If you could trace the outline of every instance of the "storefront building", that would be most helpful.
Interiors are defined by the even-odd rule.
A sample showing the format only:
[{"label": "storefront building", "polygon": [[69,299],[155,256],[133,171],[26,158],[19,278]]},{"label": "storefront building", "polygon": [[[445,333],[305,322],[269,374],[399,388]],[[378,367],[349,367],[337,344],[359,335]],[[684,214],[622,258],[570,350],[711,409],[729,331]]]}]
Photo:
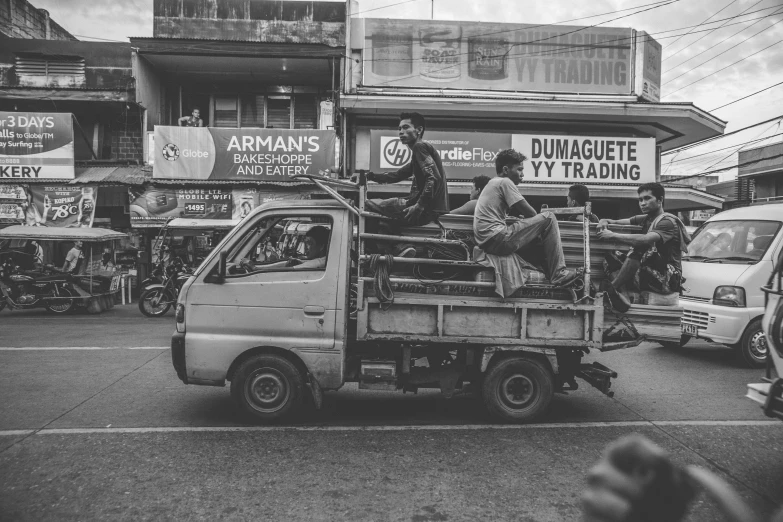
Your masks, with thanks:
[{"label": "storefront building", "polygon": [[752,183],[752,191],[748,191],[744,200],[745,204],[758,204],[776,202],[783,202],[783,142],[741,151],[738,155],[738,182]]},{"label": "storefront building", "polygon": [[227,230],[226,224],[234,224],[262,202],[284,198],[307,198],[312,192],[312,185],[292,179],[292,175],[336,168],[337,138],[333,120],[334,101],[340,84],[341,57],[345,47],[345,2],[182,2],[178,0],[155,0],[153,38],[131,38],[138,102],[144,109],[144,158],[152,173],[147,184],[131,191],[129,213],[132,228],[145,234],[148,251],[156,252],[153,244],[162,226],[173,218],[188,218],[189,231],[173,230],[175,247],[186,262],[198,263]]},{"label": "storefront building", "polygon": [[[354,59],[341,101],[348,169],[367,169],[377,172],[394,170],[406,162],[408,152],[395,137],[401,111],[418,111],[428,120],[424,138],[439,150],[448,178],[452,209],[464,203],[472,189],[471,178],[482,173],[494,177],[494,157],[499,150],[513,147],[528,156],[521,191],[534,207],[565,205],[568,186],[578,182],[589,186],[596,214],[614,219],[638,213],[636,186],[660,179],[660,152],[720,134],[726,123],[689,103],[660,103],[659,97],[661,46],[644,33],[628,29],[475,23],[471,22],[352,19],[347,50]],[[667,211],[720,208],[723,199],[687,185],[667,186]],[[376,194],[404,194],[408,188],[403,183],[373,187]]]}]

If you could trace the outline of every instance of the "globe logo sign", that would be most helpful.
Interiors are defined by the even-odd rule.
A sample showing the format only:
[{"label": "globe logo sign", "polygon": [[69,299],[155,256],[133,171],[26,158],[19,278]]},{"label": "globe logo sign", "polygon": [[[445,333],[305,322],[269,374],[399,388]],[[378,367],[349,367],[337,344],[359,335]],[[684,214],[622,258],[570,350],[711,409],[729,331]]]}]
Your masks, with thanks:
[{"label": "globe logo sign", "polygon": [[179,158],[180,152],[178,148],[175,144],[169,143],[164,146],[162,150],[162,154],[164,158],[168,161],[175,161]]},{"label": "globe logo sign", "polygon": [[412,153],[410,148],[405,145],[396,137],[381,137],[381,168],[398,168],[403,166],[410,162]]}]

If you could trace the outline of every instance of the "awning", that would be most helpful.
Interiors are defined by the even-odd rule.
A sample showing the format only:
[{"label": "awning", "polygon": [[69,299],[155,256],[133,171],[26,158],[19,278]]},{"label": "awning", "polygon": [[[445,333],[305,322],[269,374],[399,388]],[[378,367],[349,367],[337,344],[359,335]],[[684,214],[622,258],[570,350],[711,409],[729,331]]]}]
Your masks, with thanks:
[{"label": "awning", "polygon": [[241,221],[240,219],[231,220],[219,219],[180,218],[174,218],[168,224],[168,228],[173,229],[197,229],[201,230],[226,229],[231,229]]},{"label": "awning", "polygon": [[446,90],[434,95],[421,92],[398,92],[384,91],[342,95],[340,102],[342,108],[359,118],[376,119],[380,117],[397,118],[401,110],[419,112],[425,115],[431,128],[439,127],[443,123],[463,128],[478,120],[491,121],[506,127],[512,125],[521,129],[561,123],[574,127],[605,130],[610,133],[621,131],[654,137],[663,151],[679,147],[722,134],[727,123],[690,103],[641,103],[631,96],[605,97],[556,96],[508,93],[451,93]]},{"label": "awning", "polygon": [[98,242],[123,239],[127,238],[127,235],[122,233],[111,230],[99,228],[72,228],[42,227],[18,225],[14,225],[6,228],[0,229],[0,239],[24,239],[47,240],[57,240],[93,242]]}]

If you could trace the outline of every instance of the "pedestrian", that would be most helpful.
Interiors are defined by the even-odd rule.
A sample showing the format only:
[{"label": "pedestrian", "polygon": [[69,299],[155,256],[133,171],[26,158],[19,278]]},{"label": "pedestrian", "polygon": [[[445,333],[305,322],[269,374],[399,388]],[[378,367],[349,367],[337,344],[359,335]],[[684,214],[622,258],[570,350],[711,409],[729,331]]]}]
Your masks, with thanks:
[{"label": "pedestrian", "polygon": [[76,240],[71,250],[67,253],[65,261],[62,270],[68,273],[74,273],[79,268],[80,262],[83,258],[83,254],[82,249],[83,244],[82,241]]},{"label": "pedestrian", "polygon": [[470,194],[469,201],[460,207],[450,211],[451,214],[464,215],[472,215],[474,214],[477,202],[482,190],[484,189],[491,178],[485,174],[473,177],[472,182],[474,187]]},{"label": "pedestrian", "polygon": [[193,107],[191,116],[184,116],[178,119],[179,126],[192,127],[203,127],[203,121],[200,117],[200,107]]}]

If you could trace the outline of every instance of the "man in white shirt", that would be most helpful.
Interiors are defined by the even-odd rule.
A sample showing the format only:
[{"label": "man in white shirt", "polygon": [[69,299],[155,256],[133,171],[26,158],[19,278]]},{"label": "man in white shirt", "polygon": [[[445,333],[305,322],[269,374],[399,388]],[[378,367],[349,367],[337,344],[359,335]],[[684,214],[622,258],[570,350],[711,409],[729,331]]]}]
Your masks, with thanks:
[{"label": "man in white shirt", "polygon": [[79,259],[83,256],[81,248],[82,248],[82,241],[75,241],[74,246],[68,253],[66,256],[65,262],[62,269],[65,273],[66,272],[70,273],[76,269]]},{"label": "man in white shirt", "polygon": [[[547,276],[552,284],[563,286],[570,283],[579,276],[579,271],[566,268],[557,220],[553,214],[549,212],[538,214],[521,195],[517,187],[523,177],[523,163],[527,158],[522,154],[513,149],[507,149],[498,153],[495,161],[497,177],[490,180],[479,196],[474,214],[474,237],[478,246],[488,254],[502,256],[511,255],[538,238],[542,238],[546,263]],[[523,218],[509,225],[505,224],[508,215]]]}]

